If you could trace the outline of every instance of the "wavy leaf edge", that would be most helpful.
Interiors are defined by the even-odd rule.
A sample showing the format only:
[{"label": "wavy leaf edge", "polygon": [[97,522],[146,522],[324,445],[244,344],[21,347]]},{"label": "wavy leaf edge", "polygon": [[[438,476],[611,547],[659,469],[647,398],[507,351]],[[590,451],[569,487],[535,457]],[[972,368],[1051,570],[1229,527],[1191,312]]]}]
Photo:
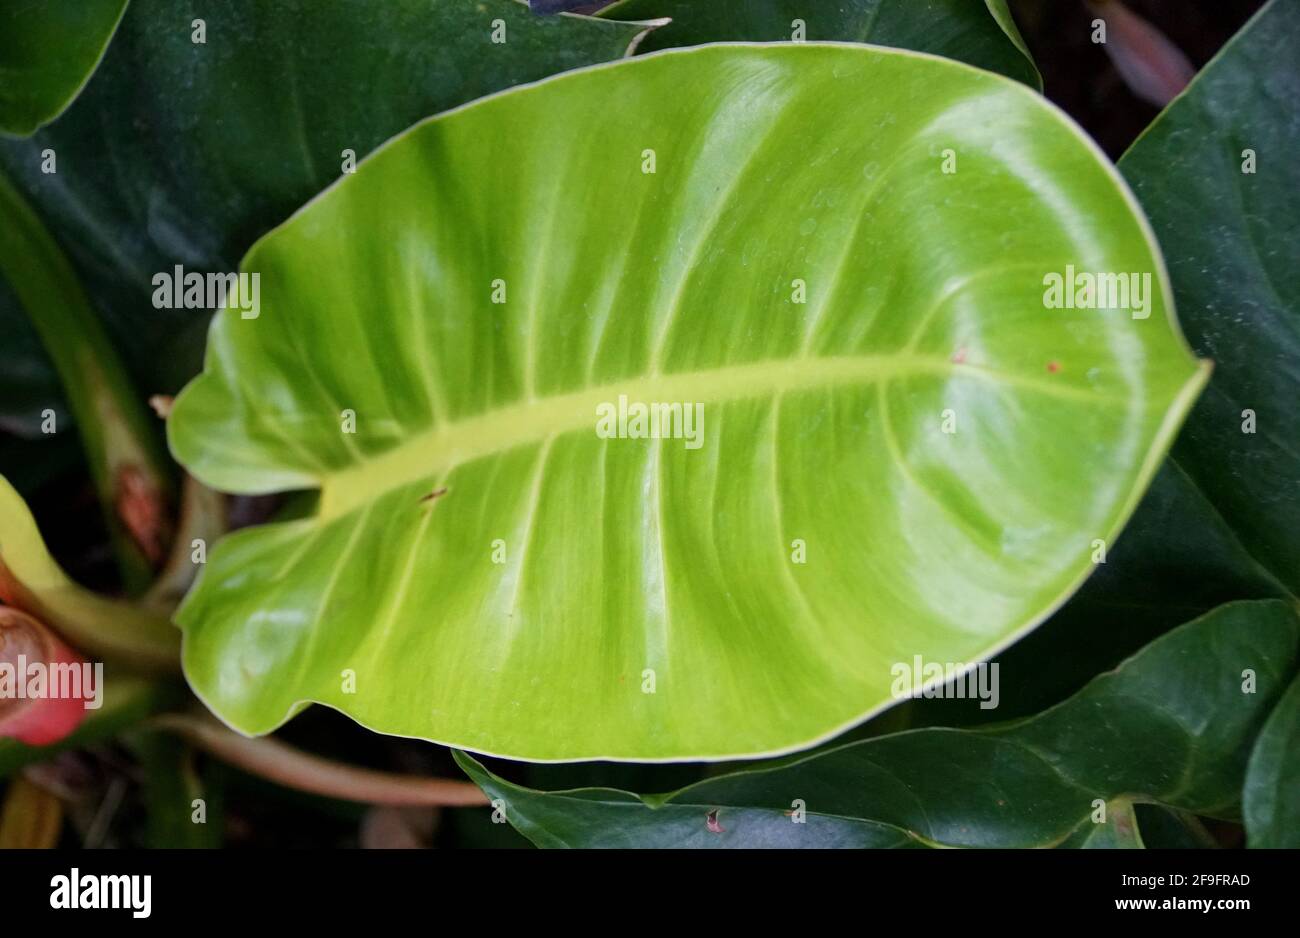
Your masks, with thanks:
[{"label": "wavy leaf edge", "polygon": [[[1161,294],[1169,328],[1194,369],[1171,402],[1143,460],[1140,474],[1117,517],[1115,529],[1104,533],[1111,544],[1126,525],[1163,462],[1186,416],[1209,380],[1214,363],[1196,357],[1179,324],[1171,281],[1160,245],[1142,207],[1114,163],[1073,118],[1029,86],[1013,78],[940,55],[894,47],[846,41],[813,41],[790,43],[743,41],[670,48],[581,67],[501,90],[425,118],[381,144],[357,163],[357,173],[343,175],[251,244],[240,264],[241,272],[266,242],[293,228],[315,204],[359,175],[362,167],[427,126],[501,98],[527,96],[543,88],[589,74],[629,67],[654,59],[701,55],[717,49],[769,49],[776,45],[802,49],[837,48],[932,62],[997,82],[1034,101],[1085,146],[1131,211],[1155,260],[1153,280]],[[662,764],[702,761],[719,762],[773,758],[790,755],[821,745],[898,704],[896,700],[885,701],[816,736],[774,749],[753,752],[695,753],[668,756],[588,755],[550,758],[493,751],[431,736],[398,733],[370,724],[331,702],[305,697],[294,701],[278,719],[254,728],[232,721],[201,691],[191,676],[189,629],[180,623],[192,598],[200,591],[207,572],[204,568],[174,617],[182,632],[182,670],[192,691],[221,722],[244,737],[255,737],[272,733],[310,705],[324,706],[341,713],[371,732],[401,738],[416,739],[484,756],[545,764],[598,761]],[[1096,569],[1089,565],[1045,609],[969,662],[962,676],[1028,635],[1060,609]],[[168,444],[173,457],[212,489],[254,495],[286,491],[282,480],[240,490],[226,489],[183,459],[174,434],[175,421],[168,420]],[[177,395],[174,413],[184,411],[185,399],[206,381],[217,380],[210,337],[204,356],[204,369]],[[324,493],[335,474],[303,482]],[[221,327],[223,310],[216,312],[208,328],[209,337]],[[928,689],[943,680],[926,683]]]}]

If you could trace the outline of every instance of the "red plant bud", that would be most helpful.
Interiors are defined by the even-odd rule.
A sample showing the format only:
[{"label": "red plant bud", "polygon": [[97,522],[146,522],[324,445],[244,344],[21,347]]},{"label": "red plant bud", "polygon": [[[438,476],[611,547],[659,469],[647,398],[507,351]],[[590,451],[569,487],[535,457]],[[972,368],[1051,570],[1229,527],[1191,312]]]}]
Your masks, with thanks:
[{"label": "red plant bud", "polygon": [[[11,737],[33,746],[49,745],[67,737],[87,715],[85,701],[92,697],[91,689],[77,682],[80,693],[76,696],[59,695],[53,676],[59,673],[59,666],[75,666],[79,670],[86,661],[34,617],[10,607],[0,607],[0,737]],[[32,679],[37,672],[47,675],[39,684]]]}]

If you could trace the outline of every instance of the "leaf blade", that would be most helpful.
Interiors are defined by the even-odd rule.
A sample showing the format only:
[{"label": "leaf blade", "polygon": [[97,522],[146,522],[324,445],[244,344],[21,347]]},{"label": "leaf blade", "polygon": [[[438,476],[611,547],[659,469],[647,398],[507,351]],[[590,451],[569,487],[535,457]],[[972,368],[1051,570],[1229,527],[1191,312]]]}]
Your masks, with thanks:
[{"label": "leaf blade", "polygon": [[[1300,94],[1300,79],[1288,65],[1300,52],[1300,11],[1291,3],[1267,3],[1161,114],[1119,161],[1167,251],[1182,321],[1193,348],[1216,361],[1216,374],[1171,453],[1178,466],[1231,527],[1252,558],[1295,596],[1300,594],[1300,509],[1294,495],[1300,484],[1300,458],[1292,442],[1300,437],[1300,419],[1292,405],[1300,393],[1295,363],[1300,357],[1300,276],[1275,245],[1293,243],[1300,211],[1297,172],[1292,161],[1274,158],[1300,145],[1300,123],[1293,103]],[[1249,151],[1255,155],[1257,172],[1246,172]]]},{"label": "leaf blade", "polygon": [[[69,255],[138,388],[147,394],[175,392],[199,370],[209,309],[156,307],[154,276],[180,265],[189,272],[231,271],[254,240],[341,175],[348,150],[356,160],[419,119],[486,94],[570,68],[621,58],[651,26],[572,16],[538,19],[516,0],[451,3],[440,0],[339,0],[324,5],[307,0],[197,0],[179,17],[171,0],[137,0],[129,5],[100,69],[60,120],[24,140],[0,140],[0,163]],[[34,358],[20,386],[32,394],[51,383],[51,367]],[[0,402],[5,417],[32,421],[26,401],[14,395]],[[0,296],[0,330],[22,330],[21,318]],[[56,152],[59,172],[45,174],[42,153]],[[50,0],[61,7],[102,5],[103,0]],[[204,20],[207,42],[194,42],[192,20]],[[492,41],[495,21],[504,23],[504,42]]]},{"label": "leaf blade", "polygon": [[0,12],[0,71],[6,78],[0,89],[0,131],[25,136],[58,117],[71,103],[96,69],[126,10],[128,0],[47,0],[41,3],[7,5]]},{"label": "leaf blade", "polygon": [[[1265,600],[1230,603],[1161,637],[1112,672],[1099,676],[1077,695],[1040,714],[997,727],[976,730],[922,729],[853,743],[775,767],[761,767],[711,779],[645,801],[630,793],[607,789],[539,792],[513,784],[486,770],[465,753],[457,753],[457,762],[503,809],[507,819],[538,845],[680,847],[682,837],[706,829],[706,812],[736,819],[729,845],[744,846],[756,811],[784,812],[789,839],[818,847],[819,832],[791,821],[791,808],[892,827],[925,844],[971,847],[1097,846],[1104,843],[1140,845],[1130,806],[1135,797],[1194,812],[1231,816],[1256,730],[1286,686],[1278,669],[1293,668],[1300,653],[1300,619],[1286,602]],[[696,808],[693,826],[658,821],[662,804]],[[1255,693],[1241,692],[1242,665],[1260,669]],[[1150,714],[1164,709],[1170,716],[1151,725],[1139,711],[1125,716],[1125,707],[1136,704]],[[758,825],[752,846],[764,846],[770,834]],[[1097,801],[1107,802],[1105,822],[1094,824]]]},{"label": "leaf blade", "polygon": [[1300,844],[1300,720],[1300,677],[1296,677],[1263,727],[1250,758],[1244,788],[1244,813],[1249,845],[1254,848],[1293,848]]},{"label": "leaf blade", "polygon": [[[1206,373],[1188,357],[1164,294],[1159,256],[1123,185],[1070,125],[1022,85],[938,58],[847,45],[683,49],[555,78],[424,122],[250,250],[244,269],[264,277],[259,319],[228,310],[214,321],[206,373],[179,397],[168,427],[174,454],[212,487],[246,492],[318,484],[324,489],[318,518],[242,532],[219,546],[181,612],[187,677],[212,708],[246,732],[268,732],[311,699],[340,708],[370,727],[534,760],[715,758],[790,750],[830,736],[891,702],[889,664],[913,655],[975,662],[1032,628],[1088,575],[1091,539],[1114,537],[1144,488]],[[1044,312],[1042,275],[1073,257],[1103,269],[1147,268],[1156,287],[1148,319],[1120,311]],[[626,398],[699,403],[712,449],[605,439],[590,432],[602,406]],[[941,140],[962,144],[970,186],[1018,209],[997,220],[973,200],[932,216],[911,214],[898,192],[939,193]],[[841,177],[804,171],[794,141],[819,133],[850,175],[837,199],[807,207]],[[861,86],[898,88],[899,98],[865,105],[910,121],[866,142]],[[367,218],[401,247],[396,253],[336,234]],[[834,454],[838,492],[830,499],[818,488],[822,453]],[[938,424],[949,405],[980,431],[943,435]],[[672,100],[684,80],[716,88],[707,100]],[[807,538],[819,557],[807,565],[791,564],[793,541]],[[935,585],[966,602],[964,623],[934,597]],[[809,308],[785,300],[792,277],[807,278]],[[647,143],[663,148],[657,174],[640,171]],[[1062,443],[1080,433],[1094,449],[1080,461]],[[591,100],[622,100],[626,109],[594,118]],[[254,575],[266,586],[237,595],[230,585]],[[491,303],[495,279],[507,283],[506,304]],[[356,669],[355,695],[333,677]],[[517,687],[536,698],[522,719]],[[565,180],[588,201],[564,202]]]}]

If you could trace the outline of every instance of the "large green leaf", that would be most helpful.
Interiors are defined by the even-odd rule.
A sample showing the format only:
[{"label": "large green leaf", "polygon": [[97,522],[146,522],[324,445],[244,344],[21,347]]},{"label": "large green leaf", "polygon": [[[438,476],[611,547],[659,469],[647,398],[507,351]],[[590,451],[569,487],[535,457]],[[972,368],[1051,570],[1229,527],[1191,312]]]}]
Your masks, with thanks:
[{"label": "large green leaf", "polygon": [[[1034,717],[984,730],[925,729],[859,742],[778,767],[739,772],[704,781],[665,796],[643,797],[607,788],[544,793],[509,783],[461,753],[458,763],[505,812],[506,819],[537,845],[559,847],[804,847],[926,845],[985,847],[1140,846],[1132,801],[1158,802],[1203,815],[1234,818],[1251,741],[1300,659],[1300,620],[1286,602],[1270,601],[1231,603],[1162,637],[1113,672],[1098,677],[1074,697]],[[1253,669],[1258,683],[1246,693],[1242,673]],[[1104,826],[1098,824],[1097,801],[1107,802]],[[710,813],[720,832],[709,830]],[[793,823],[800,808],[805,823]]]},{"label": "large green leaf", "polygon": [[[1300,28],[1300,3],[1276,1],[1267,5],[1192,82],[1121,159],[1120,168],[1134,188],[1164,248],[1182,321],[1192,347],[1216,362],[1215,375],[1173,450],[1174,460],[1255,560],[1294,595],[1300,595],[1300,402],[1300,269],[1293,250],[1300,239],[1300,165],[1290,156],[1300,149]],[[1171,539],[1180,537],[1195,521],[1184,517],[1171,530]],[[1251,155],[1253,151],[1255,173],[1243,172]]]},{"label": "large green leaf", "polygon": [[[1300,181],[1292,161],[1276,157],[1300,147],[1300,85],[1290,64],[1300,56],[1300,22],[1294,6],[1265,8],[1119,163],[1149,213],[1167,257],[1180,316],[1195,349],[1216,360],[1211,390],[1193,412],[1173,454],[1097,574],[1045,626],[1001,657],[1002,666],[1022,674],[1003,694],[1003,707],[1013,714],[1028,713],[1073,691],[1090,677],[1173,626],[1234,598],[1300,597],[1300,538],[1296,522],[1300,477],[1295,445],[1300,432],[1293,404],[1300,399],[1300,315],[1295,272],[1283,246],[1300,241],[1295,194]],[[959,701],[924,701],[915,717],[926,722],[966,721],[990,715]],[[1257,148],[1258,173],[1242,174],[1241,149]],[[1256,410],[1257,434],[1242,434],[1242,409]]]},{"label": "large green leaf", "polygon": [[[209,310],[153,308],[151,277],[181,264],[189,271],[231,271],[255,239],[341,175],[345,149],[362,158],[378,144],[424,117],[492,92],[571,68],[623,57],[648,26],[573,16],[538,18],[513,0],[190,0],[134,0],[95,78],[61,119],[26,141],[0,141],[0,167],[6,169],[70,255],[138,386],[144,393],[173,392],[198,371]],[[31,419],[31,395],[0,400],[0,413]],[[23,328],[0,301],[0,334]],[[43,173],[42,152],[55,151],[57,173]],[[493,23],[503,21],[505,42],[493,42]],[[197,19],[204,20],[204,42],[195,42]]]},{"label": "large green leaf", "polygon": [[1264,726],[1250,759],[1243,797],[1243,810],[1251,847],[1300,848],[1300,675],[1298,675]]},{"label": "large green leaf", "polygon": [[[1111,540],[1136,502],[1206,374],[1186,352],[1166,296],[1159,254],[1119,177],[1064,117],[1021,84],[945,60],[860,46],[702,46],[569,74],[462,109],[412,129],[255,246],[242,266],[261,277],[261,317],[247,320],[233,307],[214,319],[205,373],[178,398],[169,429],[174,454],[214,489],[251,493],[319,486],[316,517],[239,532],[218,547],[182,610],[187,677],[204,700],[237,729],[266,733],[310,700],[331,703],[372,728],[532,759],[679,759],[767,753],[808,745],[889,704],[895,662],[974,662],[1028,632],[1089,574],[1096,540]],[[1044,274],[1081,269],[1153,273],[1149,312],[1044,309]],[[628,402],[681,402],[704,413],[700,440],[602,439],[596,415],[625,396]],[[948,149],[960,154],[956,176],[942,172]],[[807,303],[791,301],[794,280],[806,283]]]},{"label": "large green leaf", "polygon": [[7,0],[0,8],[0,131],[15,134],[29,134],[58,116],[81,90],[99,62],[126,8],[127,0]]},{"label": "large green leaf", "polygon": [[1073,693],[1099,672],[1111,668],[1166,631],[1223,604],[1239,599],[1290,598],[1290,594],[1242,547],[1229,526],[1175,462],[1167,459],[1134,515],[1096,573],[1044,625],[997,657],[1003,675],[1015,675],[1004,683],[998,710],[980,710],[977,701],[945,698],[913,700],[909,715],[914,725],[964,725],[1029,715]]},{"label": "large green leaf", "polygon": [[798,21],[803,24],[803,38],[810,40],[865,42],[941,55],[1004,74],[1041,89],[1041,79],[1004,0],[841,0],[832,4],[821,0],[623,0],[602,10],[600,15],[634,21],[668,16],[672,22],[647,37],[638,48],[640,52],[719,41],[791,41]]}]

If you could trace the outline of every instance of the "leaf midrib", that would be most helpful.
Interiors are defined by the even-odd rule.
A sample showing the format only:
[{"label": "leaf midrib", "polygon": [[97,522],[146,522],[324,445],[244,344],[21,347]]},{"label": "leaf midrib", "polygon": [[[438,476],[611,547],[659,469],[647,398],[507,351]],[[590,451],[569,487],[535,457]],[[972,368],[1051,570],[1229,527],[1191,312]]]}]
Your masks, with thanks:
[{"label": "leaf midrib", "polygon": [[[810,357],[762,361],[707,370],[647,375],[569,393],[528,399],[438,426],[412,436],[398,446],[327,475],[321,481],[320,521],[340,517],[394,490],[442,474],[459,465],[586,427],[595,432],[598,404],[617,403],[621,394],[631,403],[673,402],[710,404],[916,376],[968,377],[1086,403],[1133,407],[1134,399],[1067,384],[931,356],[899,355],[866,356]],[[706,410],[703,433],[709,434]]]}]

